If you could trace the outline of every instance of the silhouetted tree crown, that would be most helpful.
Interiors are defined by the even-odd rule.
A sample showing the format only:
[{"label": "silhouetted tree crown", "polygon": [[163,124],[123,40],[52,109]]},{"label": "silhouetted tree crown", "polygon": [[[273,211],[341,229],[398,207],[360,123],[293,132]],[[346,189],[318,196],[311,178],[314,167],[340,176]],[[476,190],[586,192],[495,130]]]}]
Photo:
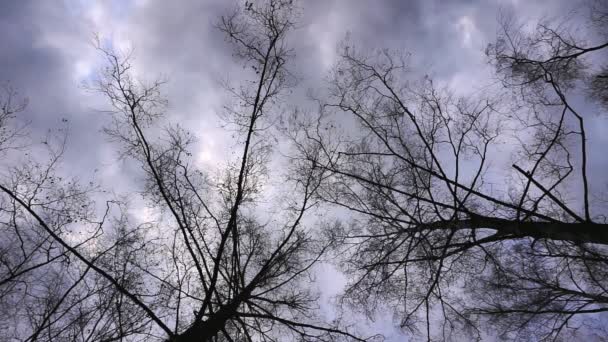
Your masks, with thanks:
[{"label": "silhouetted tree crown", "polygon": [[[608,215],[600,170],[591,170],[591,149],[605,148],[589,134],[589,121],[608,110],[608,66],[602,58],[608,50],[608,6],[602,2],[592,3],[589,29],[582,35],[568,22],[542,21],[531,31],[507,15],[500,15],[497,38],[485,51],[500,86],[461,97],[428,76],[415,80],[405,55],[386,50],[369,52],[345,41],[321,94],[317,113],[286,109],[287,94],[298,82],[291,70],[294,52],[288,39],[301,9],[290,0],[245,1],[233,12],[219,18],[217,25],[250,78],[239,86],[226,88],[236,103],[222,114],[223,122],[236,133],[235,158],[216,176],[200,168],[193,158],[194,135],[179,125],[167,125],[167,102],[162,93],[163,80],[144,82],[135,76],[131,51],[117,51],[98,39],[94,43],[105,64],[88,88],[102,95],[110,106],[110,122],[103,130],[119,151],[120,157],[141,166],[141,210],[147,217],[134,219],[126,197],[111,197],[98,186],[65,176],[57,170],[69,140],[64,131],[49,136],[41,146],[33,147],[23,127],[16,127],[13,120],[27,105],[10,86],[4,87],[0,101],[0,155],[25,152],[21,162],[15,158],[0,183],[0,341],[364,341],[382,339],[380,335],[369,337],[339,318],[328,323],[319,308],[319,296],[311,282],[316,264],[333,257],[349,282],[336,303],[347,318],[359,312],[373,320],[379,311],[392,312],[397,326],[415,338],[431,340],[503,339],[510,340],[555,340],[606,335],[603,312],[608,311]],[[289,154],[282,159],[280,172],[270,169],[277,137],[290,144]],[[270,176],[282,176],[278,199],[268,204],[264,196]],[[328,214],[320,221],[308,219],[312,212]],[[271,206],[270,220],[262,212]]]}]

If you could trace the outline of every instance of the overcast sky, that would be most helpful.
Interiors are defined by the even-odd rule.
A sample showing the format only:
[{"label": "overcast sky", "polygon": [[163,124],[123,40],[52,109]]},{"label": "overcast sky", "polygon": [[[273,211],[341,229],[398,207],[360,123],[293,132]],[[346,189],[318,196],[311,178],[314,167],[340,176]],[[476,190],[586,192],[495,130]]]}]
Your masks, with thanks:
[{"label": "overcast sky", "polygon": [[[96,31],[118,47],[134,46],[135,68],[140,76],[151,79],[164,75],[169,81],[164,90],[168,100],[171,122],[178,122],[196,133],[201,141],[196,155],[201,165],[217,165],[231,146],[230,135],[221,130],[217,114],[226,100],[225,91],[217,85],[224,78],[238,83],[241,70],[222,34],[212,26],[218,18],[235,4],[230,0],[183,0],[179,1],[129,0],[98,1],[82,0],[47,1],[5,0],[0,3],[0,81],[9,81],[24,96],[29,97],[29,106],[20,120],[31,122],[30,129],[35,138],[42,139],[47,129],[60,127],[62,118],[68,119],[71,133],[65,163],[69,171],[84,178],[92,177],[92,170],[99,169],[98,180],[107,187],[129,188],[131,179],[128,165],[116,163],[115,146],[108,143],[100,131],[109,118],[97,110],[107,108],[99,95],[86,92],[80,85],[94,74],[100,59],[90,43]],[[484,48],[496,37],[496,21],[499,10],[511,12],[522,21],[533,21],[542,16],[563,15],[565,10],[577,8],[573,1],[475,0],[424,0],[416,1],[394,0],[313,0],[300,2],[303,14],[290,42],[297,55],[292,68],[302,81],[291,101],[306,103],[306,89],[323,87],[322,81],[335,59],[336,46],[348,35],[362,49],[395,48],[412,53],[412,65],[462,93],[473,91],[490,82],[491,71],[486,62]],[[342,279],[327,269],[318,278],[329,289],[326,294],[335,293]],[[599,120],[599,125],[592,125],[591,139],[599,139],[606,143],[606,120]],[[403,340],[392,330],[389,316],[377,325],[396,341]],[[602,151],[592,150],[591,161],[598,160],[603,165]]]}]

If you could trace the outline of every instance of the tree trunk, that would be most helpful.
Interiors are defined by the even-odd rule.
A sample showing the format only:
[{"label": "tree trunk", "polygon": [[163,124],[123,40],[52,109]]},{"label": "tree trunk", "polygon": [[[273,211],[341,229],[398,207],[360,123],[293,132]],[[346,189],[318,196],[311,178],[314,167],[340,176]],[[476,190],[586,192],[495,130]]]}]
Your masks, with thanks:
[{"label": "tree trunk", "polygon": [[217,312],[213,313],[209,319],[204,321],[198,321],[181,334],[176,336],[169,341],[174,342],[205,342],[209,341],[219,333],[226,325],[229,320],[236,317],[236,313],[240,305],[250,296],[254,286],[250,285],[244,289],[244,291],[240,293],[230,302],[226,305],[221,307]]},{"label": "tree trunk", "polygon": [[546,239],[568,241],[579,243],[591,243],[608,245],[608,224],[600,224],[589,222],[565,223],[567,222],[552,222],[520,221],[476,215],[471,215],[470,219],[454,221],[445,221],[435,222],[423,225],[422,229],[491,229],[495,230],[502,235],[514,235],[517,237],[529,237],[541,239]]}]

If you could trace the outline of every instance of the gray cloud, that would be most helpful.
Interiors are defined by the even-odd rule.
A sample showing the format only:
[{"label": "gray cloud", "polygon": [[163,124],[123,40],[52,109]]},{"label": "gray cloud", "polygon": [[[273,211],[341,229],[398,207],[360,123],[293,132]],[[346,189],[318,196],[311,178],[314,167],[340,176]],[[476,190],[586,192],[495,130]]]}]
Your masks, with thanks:
[{"label": "gray cloud", "polygon": [[[135,70],[145,78],[168,76],[165,93],[170,102],[169,118],[195,132],[200,138],[201,163],[209,166],[226,161],[224,157],[233,145],[230,134],[220,130],[217,115],[227,98],[218,81],[225,77],[236,83],[243,79],[243,69],[232,57],[230,46],[213,26],[219,16],[231,8],[231,1],[208,1],[190,0],[176,1],[115,1],[111,2],[71,1],[58,2],[22,0],[18,1],[3,1],[0,7],[0,39],[3,51],[0,55],[0,80],[9,80],[23,94],[30,98],[30,104],[22,119],[31,121],[32,134],[41,138],[49,128],[60,127],[61,118],[68,118],[71,128],[70,142],[66,157],[69,172],[90,177],[92,168],[104,168],[103,183],[119,188],[126,186],[137,169],[130,164],[112,165],[115,157],[100,130],[107,118],[95,110],[104,108],[103,100],[95,94],[87,93],[77,86],[89,77],[99,62],[89,42],[94,30],[112,39],[119,48],[130,42],[135,49]],[[460,90],[472,90],[481,83],[488,82],[489,71],[482,50],[495,36],[498,10],[511,11],[523,19],[558,14],[562,7],[574,6],[568,1],[491,1],[477,0],[441,1],[384,1],[312,0],[301,2],[303,16],[291,42],[297,55],[292,68],[302,80],[301,86],[289,101],[306,104],[305,89],[319,85],[335,57],[336,47],[345,37],[348,31],[359,48],[368,50],[388,47],[412,52],[412,62],[421,74],[428,73]],[[599,117],[589,139],[605,142],[608,123]],[[606,161],[601,150],[592,150],[595,170],[605,170]],[[336,286],[334,278],[324,276],[319,279],[324,286]],[[394,331],[390,331],[394,341],[403,339]],[[382,322],[377,326],[388,332],[391,328]]]}]

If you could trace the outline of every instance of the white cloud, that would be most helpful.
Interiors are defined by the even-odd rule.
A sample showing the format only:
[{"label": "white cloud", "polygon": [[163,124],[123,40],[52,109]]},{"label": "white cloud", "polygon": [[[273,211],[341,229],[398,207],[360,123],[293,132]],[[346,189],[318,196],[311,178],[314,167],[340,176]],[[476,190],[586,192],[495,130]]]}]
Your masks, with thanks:
[{"label": "white cloud", "polygon": [[463,47],[469,48],[473,48],[478,40],[479,36],[474,20],[470,16],[466,16],[466,15],[459,18],[457,22],[457,28],[460,34],[461,38],[461,43]]}]

